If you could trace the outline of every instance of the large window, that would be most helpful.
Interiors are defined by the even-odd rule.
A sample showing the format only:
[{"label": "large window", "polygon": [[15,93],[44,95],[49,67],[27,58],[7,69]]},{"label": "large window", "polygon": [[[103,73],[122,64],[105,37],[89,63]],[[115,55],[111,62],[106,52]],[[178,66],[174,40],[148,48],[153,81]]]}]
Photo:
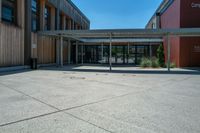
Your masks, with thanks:
[{"label": "large window", "polygon": [[2,21],[10,23],[15,23],[16,19],[16,0],[2,0]]},{"label": "large window", "polygon": [[46,6],[45,7],[45,30],[50,30],[51,25],[50,27],[51,22],[50,24],[51,21],[50,16],[50,7]]},{"label": "large window", "polygon": [[37,6],[37,0],[32,0],[32,31],[35,31],[33,32],[37,31],[38,27],[38,19],[37,12],[37,8],[38,4]]}]

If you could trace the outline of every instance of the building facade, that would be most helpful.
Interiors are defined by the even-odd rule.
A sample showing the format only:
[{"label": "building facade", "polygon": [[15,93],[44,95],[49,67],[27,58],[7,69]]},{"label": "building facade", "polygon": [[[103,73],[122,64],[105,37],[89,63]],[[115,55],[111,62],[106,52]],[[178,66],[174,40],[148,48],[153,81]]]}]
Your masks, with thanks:
[{"label": "building facade", "polygon": [[[58,55],[59,45],[55,45],[58,43],[56,39],[48,37],[43,37],[38,34],[38,31],[53,30],[85,30],[90,28],[90,22],[86,16],[69,0],[0,0],[0,67],[5,67],[26,65],[30,65],[31,58],[37,58],[39,64],[47,64],[56,63],[56,57],[60,55]],[[64,40],[63,56],[64,63],[69,60],[69,52],[70,46],[72,42],[69,40]]]},{"label": "building facade", "polygon": [[[45,36],[38,34],[38,31],[73,30],[90,30],[90,22],[86,16],[69,0],[0,0],[0,67],[21,66],[26,65],[30,65],[31,58],[37,58],[39,64],[59,64],[61,59],[65,63],[81,63],[108,64],[110,61],[114,64],[129,64],[138,65],[143,57],[151,57],[156,56],[157,47],[162,43],[158,42],[128,42],[130,41],[113,42],[111,52],[110,51],[109,43],[104,42],[88,44],[77,45],[77,41],[76,38],[68,38],[64,40],[62,49],[60,45],[59,39],[55,37]],[[191,28],[200,28],[200,4],[199,0],[163,0],[163,1],[148,23],[145,29],[168,29]],[[182,37],[170,36],[171,51],[171,62],[175,63],[178,67],[195,67],[200,66],[200,37]],[[167,39],[164,38],[164,43],[163,41],[165,55],[167,55]],[[147,38],[142,38],[138,37],[142,40]],[[130,38],[134,40],[136,38]],[[110,58],[110,52],[112,56]],[[165,56],[165,57],[167,61],[167,56]]]},{"label": "building facade", "polygon": [[[151,19],[148,23],[146,27],[148,29],[167,29],[192,28],[199,28],[200,26],[200,1],[198,0],[164,0]],[[170,36],[171,50],[171,61],[175,63],[179,67],[196,67],[200,66],[200,37],[176,37],[172,36],[171,38]],[[165,55],[167,55],[167,43],[165,40],[164,43]]]}]

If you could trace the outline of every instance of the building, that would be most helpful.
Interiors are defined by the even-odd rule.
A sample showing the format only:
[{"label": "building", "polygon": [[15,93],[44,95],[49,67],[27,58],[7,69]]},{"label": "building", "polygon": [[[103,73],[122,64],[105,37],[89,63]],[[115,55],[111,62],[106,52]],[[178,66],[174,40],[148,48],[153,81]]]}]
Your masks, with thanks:
[{"label": "building", "polygon": [[[189,35],[185,36],[170,36],[170,46],[167,40],[165,32],[165,29],[178,29],[178,33],[181,28],[200,28],[200,4],[199,0],[164,0],[154,14],[148,23],[146,29],[136,30],[138,29],[114,30],[90,30],[90,22],[86,16],[69,0],[0,0],[0,67],[21,66],[30,65],[31,58],[37,58],[40,65],[47,64],[53,64],[62,65],[63,63],[74,64],[82,63],[103,64],[127,64],[138,65],[143,57],[152,57],[157,55],[157,47],[162,44],[164,45],[165,58],[169,68],[170,61],[175,63],[179,67],[193,67],[200,66],[200,36],[193,37]],[[200,33],[195,31],[196,35]],[[45,35],[39,34],[41,33],[46,33]],[[112,45],[110,40],[112,37]],[[169,46],[171,47],[169,51]]]},{"label": "building", "polygon": [[[49,64],[56,63],[56,57],[61,55],[58,55],[59,45],[55,45],[57,44],[56,38],[44,37],[38,35],[38,31],[55,30],[80,30],[85,29],[85,30],[90,28],[90,22],[86,16],[69,0],[0,0],[0,67],[6,67],[17,66],[30,65],[31,58],[38,58],[38,64]],[[69,40],[64,40],[63,55],[64,53],[63,59],[66,63],[68,59],[68,52],[70,47],[71,41]]]},{"label": "building", "polygon": [[[198,0],[164,0],[154,14],[151,19],[148,23],[146,27],[148,29],[170,29],[189,28],[199,28],[200,26],[200,1]],[[170,38],[171,46],[171,61],[175,63],[179,67],[193,67],[200,66],[200,37],[172,37]],[[167,50],[167,45],[166,41],[164,41],[165,55]]]}]

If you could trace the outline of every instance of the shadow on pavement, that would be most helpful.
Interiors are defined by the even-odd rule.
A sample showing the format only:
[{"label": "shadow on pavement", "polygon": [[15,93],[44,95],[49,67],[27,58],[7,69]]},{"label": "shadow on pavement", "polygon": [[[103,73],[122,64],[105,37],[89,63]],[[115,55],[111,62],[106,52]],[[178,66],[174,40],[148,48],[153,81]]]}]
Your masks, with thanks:
[{"label": "shadow on pavement", "polygon": [[[113,70],[111,71],[110,71],[108,66],[104,65],[83,65],[85,66],[79,65],[67,65],[69,66],[59,67],[54,66],[48,67],[43,67],[39,68],[39,70],[43,70],[58,71],[64,71],[81,72],[90,72],[107,73],[114,73],[131,74],[174,74],[174,75],[178,74],[189,75],[200,75],[200,67],[192,68],[172,69],[169,73],[167,70],[168,69],[141,69],[135,66],[129,66],[131,65],[126,66],[122,66],[116,65],[113,66]],[[16,74],[21,73],[33,71],[34,70],[28,69],[24,69],[20,70],[10,71],[4,72],[0,72],[0,76]],[[127,71],[126,69],[127,67]]]},{"label": "shadow on pavement", "polygon": [[[82,72],[93,72],[106,73],[104,72],[113,73],[118,73],[135,74],[181,74],[185,75],[183,74],[194,75],[200,75],[200,68],[191,69],[193,68],[188,69],[184,68],[185,69],[177,69],[179,70],[173,69],[169,72],[167,70],[161,69],[162,70],[156,69],[155,70],[149,69],[143,69],[139,70],[141,69],[129,70],[117,70],[116,66],[115,68],[114,66],[112,71],[109,70],[109,68],[104,66],[105,69],[100,69],[93,67],[95,68],[81,68],[81,66],[79,65],[76,66],[66,66],[62,68],[58,67],[47,67],[41,68],[41,70],[45,70],[60,71],[65,71]],[[103,68],[102,66],[98,66],[99,68]],[[131,67],[126,67],[128,68],[130,68]],[[124,68],[125,68],[125,67],[121,67]]]},{"label": "shadow on pavement", "polygon": [[10,75],[15,74],[29,72],[33,70],[30,69],[24,69],[20,70],[14,70],[2,72],[0,72],[0,76]]}]

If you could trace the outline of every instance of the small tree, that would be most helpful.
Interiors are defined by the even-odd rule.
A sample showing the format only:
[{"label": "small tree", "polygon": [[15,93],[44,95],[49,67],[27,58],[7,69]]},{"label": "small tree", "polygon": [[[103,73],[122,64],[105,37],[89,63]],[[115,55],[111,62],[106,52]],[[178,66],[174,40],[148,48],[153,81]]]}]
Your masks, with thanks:
[{"label": "small tree", "polygon": [[157,52],[158,61],[161,67],[165,67],[165,61],[164,48],[162,44],[158,47]]}]

